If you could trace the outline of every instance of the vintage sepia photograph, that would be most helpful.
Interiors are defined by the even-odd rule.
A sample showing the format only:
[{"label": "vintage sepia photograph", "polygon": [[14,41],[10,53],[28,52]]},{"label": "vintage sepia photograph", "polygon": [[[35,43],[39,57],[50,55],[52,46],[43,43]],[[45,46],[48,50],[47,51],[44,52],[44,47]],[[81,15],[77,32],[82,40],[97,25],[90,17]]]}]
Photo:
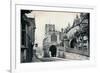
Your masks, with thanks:
[{"label": "vintage sepia photograph", "polygon": [[62,61],[67,61],[65,62],[72,60],[89,60],[90,58],[90,13],[84,12],[79,12],[61,11],[57,11],[39,10],[29,10],[21,9],[20,12],[20,23],[21,29],[20,34],[21,34],[20,38],[21,43],[20,52],[20,62],[23,63],[28,63],[41,62],[45,62]]}]

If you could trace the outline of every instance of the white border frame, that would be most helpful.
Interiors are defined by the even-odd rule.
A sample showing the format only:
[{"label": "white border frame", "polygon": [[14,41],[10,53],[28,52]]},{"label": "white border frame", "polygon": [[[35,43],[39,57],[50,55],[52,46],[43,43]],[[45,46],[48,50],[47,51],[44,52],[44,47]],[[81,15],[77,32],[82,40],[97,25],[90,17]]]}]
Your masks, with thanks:
[{"label": "white border frame", "polygon": [[[63,5],[57,4],[59,5],[42,4],[40,5],[36,3],[37,4],[27,3],[24,4],[13,2],[11,4],[12,8],[11,6],[11,71],[12,73],[16,72],[17,73],[27,71],[35,71],[33,72],[40,70],[42,71],[47,70],[60,69],[75,68],[80,68],[80,67],[82,68],[94,66],[96,65],[95,60],[95,54],[96,56],[95,47],[95,40],[92,39],[95,39],[95,24],[94,26],[95,20],[94,21],[95,17],[95,7],[87,6],[71,5]],[[77,12],[89,12],[90,14],[90,60],[80,61],[67,61],[67,62],[65,61],[61,62],[63,61],[57,62],[49,62],[43,63],[45,62],[41,63],[33,63],[29,64],[29,63],[20,64],[19,57],[20,59],[20,52],[18,52],[20,49],[20,44],[17,44],[21,41],[19,40],[20,38],[20,25],[17,24],[20,24],[20,20],[18,19],[20,19],[19,15],[20,13],[20,9],[27,9],[36,10],[57,11],[64,11],[68,12],[66,11]]]}]

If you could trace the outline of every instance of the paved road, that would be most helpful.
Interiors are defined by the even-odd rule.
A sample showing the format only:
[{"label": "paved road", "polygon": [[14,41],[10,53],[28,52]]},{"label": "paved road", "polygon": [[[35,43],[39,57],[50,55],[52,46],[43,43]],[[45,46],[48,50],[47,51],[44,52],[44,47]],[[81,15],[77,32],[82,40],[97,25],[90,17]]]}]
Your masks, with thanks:
[{"label": "paved road", "polygon": [[33,62],[43,62],[56,61],[62,61],[75,60],[88,60],[89,58],[89,57],[77,54],[73,53],[70,53],[66,52],[65,54],[65,58],[52,57],[46,58],[39,58],[39,59],[35,57],[33,58]]},{"label": "paved road", "polygon": [[84,56],[79,54],[71,53],[66,52],[65,55],[66,59],[73,60],[88,60],[89,58],[90,57]]},{"label": "paved road", "polygon": [[54,61],[67,61],[68,59],[59,58],[57,57],[51,57],[49,58],[41,58],[41,61],[45,62]]}]

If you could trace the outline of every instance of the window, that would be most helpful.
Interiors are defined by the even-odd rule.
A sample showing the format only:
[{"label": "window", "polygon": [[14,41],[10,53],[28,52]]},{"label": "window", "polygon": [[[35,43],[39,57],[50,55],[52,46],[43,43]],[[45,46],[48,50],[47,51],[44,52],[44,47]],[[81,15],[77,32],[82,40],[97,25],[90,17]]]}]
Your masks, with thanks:
[{"label": "window", "polygon": [[56,42],[57,41],[57,37],[55,33],[54,32],[51,36],[51,41]]}]

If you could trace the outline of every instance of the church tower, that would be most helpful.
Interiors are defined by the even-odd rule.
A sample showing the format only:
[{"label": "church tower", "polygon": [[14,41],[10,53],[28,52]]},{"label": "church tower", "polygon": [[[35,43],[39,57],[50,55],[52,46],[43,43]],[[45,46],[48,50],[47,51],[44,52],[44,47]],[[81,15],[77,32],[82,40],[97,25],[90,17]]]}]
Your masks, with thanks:
[{"label": "church tower", "polygon": [[50,32],[54,32],[55,30],[55,25],[53,24],[46,24],[45,27],[45,34],[49,34]]}]

